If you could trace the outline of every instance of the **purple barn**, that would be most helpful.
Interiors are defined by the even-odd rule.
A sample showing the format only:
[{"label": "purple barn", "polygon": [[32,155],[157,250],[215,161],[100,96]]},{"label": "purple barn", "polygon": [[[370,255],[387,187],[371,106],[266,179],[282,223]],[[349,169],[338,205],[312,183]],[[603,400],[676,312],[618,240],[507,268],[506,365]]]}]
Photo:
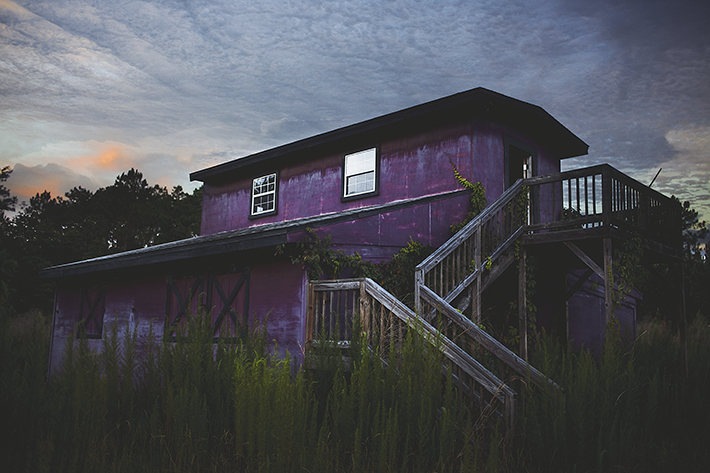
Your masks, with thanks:
[{"label": "purple barn", "polygon": [[[634,333],[636,292],[621,301],[614,301],[612,250],[633,235],[641,235],[653,255],[679,262],[679,209],[671,200],[606,165],[560,173],[560,160],[587,154],[588,146],[542,108],[481,88],[477,88],[240,158],[190,174],[190,179],[204,183],[201,235],[194,238],[48,268],[41,275],[56,282],[50,367],[55,371],[61,364],[65,341],[80,326],[92,349],[100,351],[109,326],[115,323],[138,330],[139,340],[152,327],[158,337],[173,336],[175,325],[200,303],[211,309],[215,334],[235,332],[235,314],[254,322],[268,316],[268,333],[281,349],[299,357],[312,336],[313,299],[320,289],[309,281],[306,271],[275,250],[301,240],[309,227],[321,235],[331,235],[333,247],[375,262],[384,261],[413,239],[439,249],[417,269],[417,313],[428,314],[435,306],[464,325],[450,309],[455,308],[474,322],[480,322],[481,300],[493,285],[512,284],[520,299],[521,358],[527,354],[526,261],[535,256],[538,283],[536,292],[537,322],[567,340],[596,349],[604,339],[604,328],[615,316]],[[490,207],[451,240],[450,226],[463,220],[468,213],[469,195],[455,180],[451,163],[471,182],[482,182]],[[523,195],[526,205],[512,209]]]}]

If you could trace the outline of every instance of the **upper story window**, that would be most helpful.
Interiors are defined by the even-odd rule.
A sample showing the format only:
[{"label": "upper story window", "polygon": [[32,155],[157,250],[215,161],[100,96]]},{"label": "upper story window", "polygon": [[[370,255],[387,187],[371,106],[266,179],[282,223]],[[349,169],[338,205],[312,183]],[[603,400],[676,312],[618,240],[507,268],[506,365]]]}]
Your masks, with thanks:
[{"label": "upper story window", "polygon": [[253,180],[251,202],[251,209],[250,216],[254,217],[258,216],[276,214],[277,184],[277,176],[275,172],[264,176],[258,177]]},{"label": "upper story window", "polygon": [[378,191],[378,163],[377,148],[371,148],[359,152],[348,154],[344,156],[343,171],[343,190],[342,199],[345,200],[362,197],[369,195],[376,195]]}]

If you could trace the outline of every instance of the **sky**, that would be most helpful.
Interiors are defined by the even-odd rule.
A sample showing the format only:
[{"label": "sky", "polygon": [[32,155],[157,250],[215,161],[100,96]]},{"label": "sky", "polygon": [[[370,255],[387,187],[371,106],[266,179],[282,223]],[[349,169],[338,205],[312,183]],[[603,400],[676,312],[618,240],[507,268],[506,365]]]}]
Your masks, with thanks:
[{"label": "sky", "polygon": [[646,184],[663,168],[652,188],[690,202],[705,221],[710,215],[710,1],[670,0],[405,1],[231,0],[0,0],[0,166],[10,165],[14,172],[5,184],[20,201],[46,189],[57,196],[78,185],[92,190],[112,184],[117,175],[133,167],[141,171],[150,184],[180,185],[191,191],[198,183],[189,183],[189,172],[479,86],[540,106],[588,144],[589,156],[563,161],[563,170],[606,162]]}]

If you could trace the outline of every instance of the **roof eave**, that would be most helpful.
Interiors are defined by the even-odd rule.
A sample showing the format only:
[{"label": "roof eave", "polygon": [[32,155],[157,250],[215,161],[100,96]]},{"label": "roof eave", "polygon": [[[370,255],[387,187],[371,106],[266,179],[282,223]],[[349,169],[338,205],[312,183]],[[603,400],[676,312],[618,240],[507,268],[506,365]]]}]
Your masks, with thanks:
[{"label": "roof eave", "polygon": [[[449,116],[468,115],[487,116],[496,121],[519,121],[512,118],[509,108],[521,110],[528,118],[534,116],[536,120],[529,120],[518,125],[543,130],[541,135],[546,136],[548,132],[554,132],[555,136],[547,146],[553,154],[562,159],[587,154],[588,146],[541,107],[525,102],[482,88],[477,88],[462,92],[323,133],[233,160],[191,173],[189,179],[208,183],[228,179],[230,175],[244,168],[275,160],[294,158],[305,155],[315,158],[316,150],[368,135],[383,134],[390,130],[402,130],[404,125],[419,122],[445,113]],[[496,111],[498,105],[502,110]]]}]

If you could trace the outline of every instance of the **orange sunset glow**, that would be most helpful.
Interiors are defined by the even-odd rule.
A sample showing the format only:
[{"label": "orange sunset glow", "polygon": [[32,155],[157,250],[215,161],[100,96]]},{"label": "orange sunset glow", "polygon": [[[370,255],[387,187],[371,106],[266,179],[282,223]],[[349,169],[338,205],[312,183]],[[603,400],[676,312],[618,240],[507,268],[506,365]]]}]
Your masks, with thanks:
[{"label": "orange sunset glow", "polygon": [[127,156],[126,149],[122,146],[117,144],[101,145],[101,147],[96,155],[83,156],[67,159],[67,164],[74,170],[80,169],[84,171],[92,172],[111,171],[124,171],[133,167],[134,160]]}]

